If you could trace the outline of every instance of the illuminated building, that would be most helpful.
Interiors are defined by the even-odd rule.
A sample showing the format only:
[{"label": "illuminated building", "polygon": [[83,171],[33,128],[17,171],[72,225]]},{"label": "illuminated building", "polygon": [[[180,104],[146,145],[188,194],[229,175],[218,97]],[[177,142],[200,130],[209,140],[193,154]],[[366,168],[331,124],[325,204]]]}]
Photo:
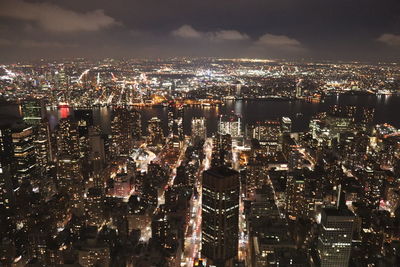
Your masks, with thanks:
[{"label": "illuminated building", "polygon": [[25,182],[30,182],[34,188],[38,184],[37,175],[36,155],[35,151],[34,138],[34,132],[33,127],[25,124],[17,124],[12,127],[12,140],[14,153],[13,158],[12,171],[14,175],[15,179],[18,183],[20,185]]},{"label": "illuminated building", "polygon": [[286,117],[282,117],[281,120],[281,132],[284,133],[291,133],[292,129],[292,122],[290,118]]},{"label": "illuminated building", "polygon": [[5,220],[5,218],[3,218],[3,214],[5,216],[6,212],[10,210],[12,205],[13,199],[13,188],[9,166],[2,165],[1,161],[0,163],[0,215],[1,221]]},{"label": "illuminated building", "polygon": [[60,120],[58,125],[57,134],[57,155],[68,155],[76,158],[80,158],[80,149],[79,140],[78,125],[69,118],[65,118]]},{"label": "illuminated building", "polygon": [[77,109],[79,110],[74,110],[74,118],[78,125],[78,129],[79,135],[80,137],[85,136],[88,134],[90,125],[91,126],[93,126],[94,121],[93,120],[93,111],[90,109]]},{"label": "illuminated building", "polygon": [[267,149],[267,154],[273,154],[282,149],[282,134],[281,123],[277,121],[267,121],[262,123],[258,123],[252,127],[251,132],[251,138],[258,140],[261,145]]},{"label": "illuminated building", "polygon": [[214,166],[222,166],[224,165],[229,166],[231,162],[232,153],[232,139],[230,135],[222,135],[217,133],[215,137],[213,139],[212,160],[211,165]]},{"label": "illuminated building", "polygon": [[109,246],[105,243],[100,242],[99,240],[93,239],[89,239],[84,243],[82,244],[78,250],[78,260],[80,265],[84,267],[91,267],[95,266],[106,267],[110,266],[110,251]]},{"label": "illuminated building", "polygon": [[302,88],[301,84],[303,80],[301,79],[299,79],[296,85],[295,90],[295,97],[297,98],[301,98],[302,96]]},{"label": "illuminated building", "polygon": [[23,101],[21,104],[21,108],[23,119],[27,124],[32,125],[37,125],[41,122],[44,117],[45,119],[45,108],[43,99],[28,99]]},{"label": "illuminated building", "polygon": [[112,137],[111,150],[113,157],[116,157],[121,155],[125,156],[129,155],[131,149],[133,144],[133,120],[131,111],[126,108],[119,107],[119,108],[114,109],[113,114],[113,118],[111,124],[111,133]]},{"label": "illuminated building", "polygon": [[220,116],[219,122],[218,125],[218,133],[222,135],[226,135],[228,134],[234,139],[243,137],[241,126],[241,119],[239,116],[233,115],[231,116]]},{"label": "illuminated building", "polygon": [[148,134],[149,144],[155,146],[164,144],[164,136],[161,123],[161,120],[155,117],[154,117],[148,121]]},{"label": "illuminated building", "polygon": [[6,124],[0,125],[0,161],[4,167],[5,166],[8,165],[12,163],[13,153],[13,145],[11,133],[11,124],[10,124],[4,123]]},{"label": "illuminated building", "polygon": [[267,181],[267,166],[263,164],[257,163],[253,161],[252,161],[247,165],[246,172],[246,194],[248,198],[252,199],[256,190],[261,188]]},{"label": "illuminated building", "polygon": [[384,170],[374,169],[367,168],[364,173],[363,177],[365,181],[365,203],[366,203],[368,207],[375,209],[379,209],[380,200],[383,199],[385,186],[384,186],[386,179],[386,174]]},{"label": "illuminated building", "polygon": [[343,194],[344,193],[339,191],[338,204],[336,208],[323,208],[321,216],[321,233],[318,240],[318,244],[317,248],[321,267],[325,267],[348,266],[352,244],[353,230],[355,226],[355,216],[347,207],[345,203],[345,198]]},{"label": "illuminated building", "polygon": [[160,206],[157,210],[155,216],[154,216],[151,224],[152,234],[152,238],[158,241],[162,247],[166,247],[167,245],[167,240],[168,236],[170,233],[170,229],[171,227],[167,217],[167,214],[165,210],[165,206],[164,205],[160,205]]},{"label": "illuminated building", "polygon": [[305,177],[299,169],[298,171],[289,173],[287,181],[287,195],[286,206],[288,215],[290,219],[294,220],[305,215],[306,215],[307,208],[305,196]]},{"label": "illuminated building", "polygon": [[61,155],[57,157],[57,186],[59,191],[69,194],[71,198],[75,204],[81,200],[83,192],[82,184],[82,179],[81,166],[80,162],[78,158],[67,155]]},{"label": "illuminated building", "polygon": [[195,144],[199,142],[201,140],[205,140],[205,139],[207,135],[206,129],[206,125],[205,118],[201,117],[203,118],[193,118],[191,122],[192,123],[191,128],[192,131],[191,132],[192,143]]},{"label": "illuminated building", "polygon": [[120,172],[122,173],[117,173],[117,174],[114,179],[114,182],[112,191],[111,195],[115,197],[125,197],[129,196],[130,192],[132,188],[131,181],[131,176],[130,176],[125,172]]},{"label": "illuminated building", "polygon": [[167,112],[168,120],[168,135],[171,137],[175,137],[182,141],[184,140],[184,109],[183,105],[178,105],[174,102],[170,102],[168,105],[168,114]]},{"label": "illuminated building", "polygon": [[103,192],[101,188],[89,188],[85,202],[86,224],[90,226],[95,226],[100,227],[104,222],[103,209],[104,203]]},{"label": "illuminated building", "polygon": [[36,153],[36,159],[39,171],[42,175],[46,173],[48,168],[49,163],[52,159],[52,148],[50,138],[50,129],[49,124],[47,120],[43,120],[38,124],[37,129],[36,137],[34,141]]},{"label": "illuminated building", "polygon": [[220,264],[224,266],[231,266],[233,258],[236,258],[238,251],[238,234],[239,228],[238,224],[239,212],[239,173],[226,167],[213,167],[203,173],[202,213],[202,255],[218,266]]}]

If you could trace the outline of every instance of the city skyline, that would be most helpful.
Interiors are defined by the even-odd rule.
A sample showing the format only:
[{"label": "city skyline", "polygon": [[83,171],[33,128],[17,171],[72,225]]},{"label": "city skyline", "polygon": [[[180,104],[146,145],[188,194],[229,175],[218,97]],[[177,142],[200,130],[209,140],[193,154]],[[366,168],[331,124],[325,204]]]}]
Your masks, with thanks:
[{"label": "city skyline", "polygon": [[311,0],[203,0],[131,1],[84,0],[0,0],[0,266],[13,267],[71,266],[86,267],[400,267],[400,0],[331,1]]}]

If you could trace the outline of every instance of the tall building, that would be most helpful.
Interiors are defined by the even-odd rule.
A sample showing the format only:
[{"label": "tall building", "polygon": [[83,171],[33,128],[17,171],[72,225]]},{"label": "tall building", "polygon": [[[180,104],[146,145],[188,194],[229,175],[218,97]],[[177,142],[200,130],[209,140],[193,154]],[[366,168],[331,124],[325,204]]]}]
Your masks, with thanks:
[{"label": "tall building", "polygon": [[268,148],[268,152],[273,153],[281,149],[282,138],[282,134],[281,123],[278,121],[266,121],[261,123],[258,123],[252,127],[251,132],[251,138],[257,139],[262,146]]},{"label": "tall building", "polygon": [[238,253],[238,233],[239,229],[238,225],[239,213],[239,193],[240,189],[239,178],[239,173],[226,167],[213,167],[203,173],[202,211],[202,255],[214,264],[218,266],[232,266],[232,262]]},{"label": "tall building", "polygon": [[295,97],[297,98],[301,98],[302,96],[302,86],[301,84],[303,80],[301,79],[299,79],[296,85],[295,90]]},{"label": "tall building", "polygon": [[241,127],[241,118],[238,116],[235,115],[231,116],[220,116],[220,119],[218,125],[218,133],[222,135],[230,134],[233,139],[243,137],[243,135]]},{"label": "tall building", "polygon": [[35,139],[34,141],[36,153],[36,159],[39,173],[44,174],[45,174],[48,168],[50,160],[51,162],[52,160],[52,148],[50,138],[50,128],[49,124],[47,120],[42,120],[37,126],[37,130]]},{"label": "tall building", "polygon": [[69,118],[63,118],[59,122],[57,133],[57,155],[67,155],[78,158],[80,157],[79,134],[78,129],[78,125]]},{"label": "tall building", "polygon": [[192,119],[191,132],[192,143],[195,144],[199,142],[200,140],[204,140],[206,137],[207,132],[206,131],[206,125],[205,118],[203,117],[199,118],[194,118]]},{"label": "tall building", "polygon": [[170,102],[168,105],[168,114],[167,112],[168,120],[168,135],[171,137],[175,137],[182,141],[184,140],[184,106],[182,105],[178,105],[174,102]]},{"label": "tall building", "polygon": [[111,146],[111,152],[114,157],[122,155],[128,155],[133,144],[133,124],[132,113],[127,108],[122,107],[114,109],[113,118],[111,124],[112,141]]},{"label": "tall building", "polygon": [[25,99],[21,104],[21,110],[23,118],[24,121],[28,124],[32,125],[36,125],[40,123],[43,118],[45,118],[45,107],[43,99]]},{"label": "tall building", "polygon": [[281,120],[281,132],[284,134],[291,133],[292,127],[292,122],[290,118],[288,117],[282,117]]},{"label": "tall building", "polygon": [[148,134],[149,144],[154,145],[152,146],[160,145],[164,144],[164,136],[161,123],[161,120],[156,117],[154,117],[148,121]]},{"label": "tall building", "polygon": [[11,123],[2,123],[0,126],[0,162],[3,166],[11,164],[13,156],[13,145],[11,133]]},{"label": "tall building", "polygon": [[229,134],[223,135],[217,133],[213,138],[212,160],[211,164],[213,165],[211,166],[230,166],[232,158],[232,139],[230,135]]},{"label": "tall building", "polygon": [[318,253],[321,267],[325,267],[348,266],[352,244],[353,230],[355,226],[356,217],[347,207],[345,203],[344,193],[339,189],[338,205],[334,208],[326,208],[322,210],[321,223],[322,229],[318,241]]},{"label": "tall building", "polygon": [[[2,165],[1,161],[0,164],[0,214],[3,215],[5,212],[10,210],[12,205],[13,199],[13,188],[12,184],[10,171],[9,166]],[[3,220],[3,216],[1,216],[0,217],[2,220]]]},{"label": "tall building", "polygon": [[33,127],[28,125],[24,123],[20,123],[13,125],[12,130],[13,155],[12,172],[14,176],[14,180],[18,182],[18,186],[23,183],[28,182],[35,186],[38,184],[37,175],[36,155],[35,151],[34,138],[34,131]]}]

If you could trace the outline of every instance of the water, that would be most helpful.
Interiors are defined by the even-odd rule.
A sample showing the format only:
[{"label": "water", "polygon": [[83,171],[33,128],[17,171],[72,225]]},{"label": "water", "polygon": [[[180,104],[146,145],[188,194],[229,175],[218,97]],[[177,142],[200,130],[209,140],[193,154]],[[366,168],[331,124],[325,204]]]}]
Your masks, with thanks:
[{"label": "water", "polygon": [[[184,126],[185,134],[190,134],[190,122],[193,117],[206,117],[208,135],[217,131],[218,116],[224,114],[230,114],[234,113],[240,115],[244,124],[252,124],[261,121],[275,119],[285,116],[291,118],[293,123],[292,127],[293,131],[303,131],[307,130],[309,122],[312,116],[319,112],[328,110],[329,106],[336,105],[353,105],[359,107],[375,107],[375,123],[382,123],[386,122],[400,129],[400,96],[385,96],[363,95],[353,96],[349,95],[327,97],[324,102],[318,103],[311,103],[299,100],[293,101],[260,100],[238,101],[228,101],[224,106],[210,107],[186,107],[185,110]],[[143,132],[146,132],[147,121],[153,117],[157,117],[162,120],[164,129],[167,129],[167,108],[156,108],[146,107],[140,109],[142,116],[142,122]],[[94,121],[96,125],[100,125],[103,132],[110,133],[110,121],[112,113],[110,108],[103,107],[94,109]],[[55,127],[59,119],[73,113],[71,110],[65,109],[48,110],[48,118],[53,129]],[[14,105],[3,106],[0,107],[0,115],[5,114],[14,115],[18,114],[18,108]]]}]

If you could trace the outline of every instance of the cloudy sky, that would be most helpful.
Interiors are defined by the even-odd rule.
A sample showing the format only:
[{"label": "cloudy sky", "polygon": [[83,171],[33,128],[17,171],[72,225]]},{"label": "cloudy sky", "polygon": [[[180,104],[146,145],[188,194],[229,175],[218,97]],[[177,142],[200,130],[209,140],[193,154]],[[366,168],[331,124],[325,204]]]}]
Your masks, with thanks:
[{"label": "cloudy sky", "polygon": [[12,61],[43,58],[84,57],[92,58],[115,57],[135,58],[185,56],[254,57],[296,59],[300,58],[311,59],[400,61],[400,0],[111,0],[0,0],[0,61]]}]

